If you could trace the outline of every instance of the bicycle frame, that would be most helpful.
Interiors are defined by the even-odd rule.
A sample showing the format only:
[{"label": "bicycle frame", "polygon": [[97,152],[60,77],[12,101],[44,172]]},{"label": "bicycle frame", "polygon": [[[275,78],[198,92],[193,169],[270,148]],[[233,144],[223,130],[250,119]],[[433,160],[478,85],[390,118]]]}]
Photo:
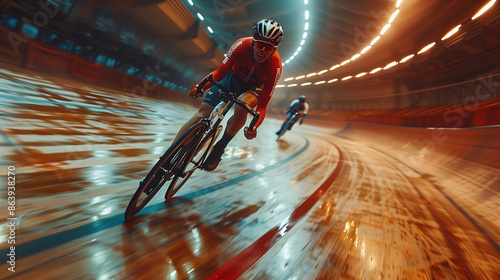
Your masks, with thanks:
[{"label": "bicycle frame", "polygon": [[[188,174],[190,176],[195,170],[201,168],[206,158],[213,147],[218,136],[217,131],[225,116],[234,105],[236,104],[242,107],[253,116],[250,126],[252,129],[258,120],[259,114],[252,109],[244,102],[238,99],[235,93],[231,92],[217,82],[213,80],[212,76],[208,75],[200,84],[197,89],[201,89],[209,81],[215,86],[222,90],[228,100],[226,101],[221,101],[212,111],[209,117],[201,119],[200,121],[206,124],[207,129],[200,136],[201,138],[194,139],[192,143],[196,143],[189,151],[185,153],[185,158],[190,160],[183,160],[180,170],[183,170],[182,174],[178,174],[178,176],[184,177]],[[208,140],[208,146],[200,157],[196,159],[194,159],[203,148],[205,147]],[[191,162],[194,166],[186,171],[185,169],[189,164]]]},{"label": "bicycle frame", "polygon": [[[209,117],[200,121],[207,122],[210,128],[206,131],[204,136],[200,143],[203,147],[203,144],[209,139],[208,147],[200,159],[201,159],[196,165],[200,167],[211,149],[215,143],[217,137],[213,137],[216,133],[219,126],[225,117],[225,116],[234,105],[236,103],[232,100],[226,102],[222,101],[214,108]],[[196,150],[198,151],[202,147],[198,147]],[[192,156],[194,157],[197,153]]]},{"label": "bicycle frame", "polygon": [[278,134],[277,141],[288,131],[290,126],[293,124],[299,113],[295,111],[292,116],[288,117],[290,118],[285,119],[284,124],[280,129],[280,133]]},{"label": "bicycle frame", "polygon": [[[203,132],[204,135],[201,140],[197,139],[194,143],[198,143],[186,154],[190,161],[185,161],[181,169],[184,170],[190,162],[194,164],[194,167],[186,172],[183,172],[184,177],[188,173],[193,173],[196,169],[201,168],[205,160],[215,143],[218,134],[216,135],[218,128],[226,115],[232,107],[236,104],[245,109],[250,114],[254,117],[253,118],[249,127],[253,129],[259,118],[259,114],[252,109],[244,102],[238,99],[235,93],[231,92],[219,83],[213,80],[212,76],[208,75],[200,84],[198,87],[199,92],[206,83],[210,82],[215,86],[222,90],[228,100],[226,101],[221,101],[212,111],[209,118],[205,118],[199,121],[206,123],[209,128],[207,131]],[[205,147],[205,143],[210,139],[210,141],[202,156],[198,159],[194,161],[193,160],[199,152],[199,151]]]},{"label": "bicycle frame", "polygon": [[[222,120],[235,103],[240,106],[253,116],[250,126],[250,130],[253,130],[259,118],[259,114],[252,109],[244,102],[238,99],[236,93],[230,92],[223,86],[213,80],[210,74],[198,87],[198,90],[209,81],[223,91],[227,100],[220,103],[216,106],[208,118],[203,118],[192,126],[178,138],[153,167],[146,177],[145,184],[140,183],[138,188],[128,205],[125,214],[125,220],[129,219],[135,216],[153,197],[166,182],[170,180],[170,184],[165,194],[165,199],[171,199],[187,181],[196,169],[202,168],[204,162],[212,149],[219,134]],[[206,147],[205,151],[198,157],[197,157],[201,150]],[[159,179],[155,181],[157,175]]]},{"label": "bicycle frame", "polygon": [[288,126],[292,125],[291,124],[296,122],[298,120],[296,120],[299,114],[299,112],[295,111],[292,115],[289,120],[291,121],[288,122]]},{"label": "bicycle frame", "polygon": [[253,116],[253,118],[249,126],[249,130],[253,131],[255,127],[254,127],[257,122],[259,118],[259,113],[253,110],[249,105],[242,101],[238,99],[235,93],[231,92],[226,88],[219,83],[213,80],[211,73],[202,81],[198,87],[198,93],[201,93],[201,89],[203,88],[206,83],[211,82],[215,86],[222,90],[228,100],[227,102],[222,102],[217,105],[212,112],[209,118],[212,123],[214,119],[217,115],[218,119],[216,122],[218,126],[224,117],[234,104],[238,105],[244,109]]}]

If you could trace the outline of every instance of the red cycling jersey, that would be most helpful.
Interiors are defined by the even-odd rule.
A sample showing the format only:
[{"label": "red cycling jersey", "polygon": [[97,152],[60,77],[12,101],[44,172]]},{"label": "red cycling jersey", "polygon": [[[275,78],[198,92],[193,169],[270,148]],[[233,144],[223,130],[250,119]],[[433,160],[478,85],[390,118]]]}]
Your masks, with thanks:
[{"label": "red cycling jersey", "polygon": [[[212,74],[215,81],[221,81],[228,73],[232,69],[238,78],[249,84],[263,84],[263,88],[260,94],[258,104],[256,111],[260,114],[259,120],[256,125],[258,128],[266,116],[266,109],[273,94],[275,87],[279,80],[281,75],[282,65],[280,57],[277,51],[265,62],[261,63],[257,63],[253,58],[252,37],[246,37],[238,40],[234,43],[228,51],[224,60]],[[209,81],[203,88],[203,90],[209,89],[212,85]]]}]

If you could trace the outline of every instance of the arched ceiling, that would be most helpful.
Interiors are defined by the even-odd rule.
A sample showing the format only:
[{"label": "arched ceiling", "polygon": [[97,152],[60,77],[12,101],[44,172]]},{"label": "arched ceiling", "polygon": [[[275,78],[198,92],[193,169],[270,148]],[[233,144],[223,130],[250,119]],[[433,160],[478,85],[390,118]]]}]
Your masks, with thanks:
[{"label": "arched ceiling", "polygon": [[[66,13],[60,12],[50,20],[46,27],[76,41],[143,68],[160,64],[180,85],[187,87],[218,66],[230,45],[238,38],[251,35],[251,28],[256,21],[263,18],[272,18],[281,23],[285,33],[285,38],[279,50],[283,63],[297,51],[303,38],[305,22],[305,10],[309,11],[309,27],[306,40],[296,57],[284,66],[282,84],[285,78],[326,70],[321,79],[327,80],[368,71],[417,52],[430,42],[437,42],[456,25],[465,23],[469,26],[460,30],[466,34],[457,35],[445,43],[439,43],[439,54],[424,59],[434,61],[423,66],[423,57],[407,65],[414,65],[411,70],[407,67],[392,75],[415,75],[429,68],[451,65],[460,58],[474,56],[487,51],[493,52],[499,48],[500,37],[497,30],[500,25],[498,3],[494,5],[483,19],[471,23],[470,17],[491,0],[472,1],[468,0],[334,0],[215,0],[211,1],[187,0],[76,0],[63,2],[72,2],[71,9]],[[38,0],[7,1],[0,3],[0,10],[5,13],[23,15],[30,19],[39,11],[44,11]],[[400,4],[398,14],[387,31],[372,48],[355,60],[337,69],[330,71],[331,67],[344,61],[361,52],[378,35],[397,9],[396,4]],[[95,7],[103,8],[117,21],[111,30],[106,32],[95,30]],[[134,44],[123,44],[119,39],[121,27],[126,24],[133,25],[140,35]],[[141,48],[142,44],[152,38],[156,44],[154,52],[145,54]],[[207,25],[214,29],[213,33],[207,32]],[[197,13],[204,15],[204,21],[198,18]],[[309,81],[318,81],[317,76]]]},{"label": "arched ceiling", "polygon": [[[430,0],[426,1],[408,0],[399,1],[391,0],[343,0],[329,1],[325,0],[309,1],[305,4],[304,0],[278,0],[268,1],[260,0],[246,1],[240,0],[224,1],[194,1],[194,6],[186,5],[192,14],[199,12],[206,16],[203,25],[209,25],[215,29],[214,34],[209,34],[223,53],[235,39],[250,34],[252,25],[261,18],[273,18],[283,25],[286,37],[279,49],[283,62],[290,58],[300,45],[304,31],[304,11],[309,10],[309,27],[306,41],[296,58],[284,66],[283,77],[292,77],[327,70],[361,52],[381,31],[396,10],[400,11],[389,28],[373,47],[357,59],[333,71],[326,72],[321,78],[327,80],[369,71],[377,67],[383,67],[393,61],[399,61],[407,55],[415,54],[429,43],[439,42],[446,33],[459,24],[472,25],[470,18],[489,1],[445,0]],[[460,48],[448,48],[445,56],[434,56],[435,64],[448,64],[451,60],[476,55],[480,52],[497,48],[500,36],[495,31],[500,23],[498,19],[499,11],[496,4],[488,13],[488,17],[482,20],[483,26],[490,26],[486,29],[476,23],[478,30],[468,29],[468,40],[455,40],[453,44],[458,43],[464,46]],[[471,41],[473,37],[489,37],[480,47],[481,51],[465,47],[470,44],[478,44],[477,40]],[[420,73],[423,69],[416,69]]]}]

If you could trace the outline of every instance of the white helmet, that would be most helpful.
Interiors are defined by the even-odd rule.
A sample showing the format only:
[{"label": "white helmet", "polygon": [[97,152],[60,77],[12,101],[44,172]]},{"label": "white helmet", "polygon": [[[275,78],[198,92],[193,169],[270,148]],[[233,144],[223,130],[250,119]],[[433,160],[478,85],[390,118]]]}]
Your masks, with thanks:
[{"label": "white helmet", "polygon": [[256,23],[256,24],[253,28],[253,37],[255,40],[268,42],[276,47],[280,44],[283,39],[283,29],[279,23],[274,20],[266,19],[262,19]]}]

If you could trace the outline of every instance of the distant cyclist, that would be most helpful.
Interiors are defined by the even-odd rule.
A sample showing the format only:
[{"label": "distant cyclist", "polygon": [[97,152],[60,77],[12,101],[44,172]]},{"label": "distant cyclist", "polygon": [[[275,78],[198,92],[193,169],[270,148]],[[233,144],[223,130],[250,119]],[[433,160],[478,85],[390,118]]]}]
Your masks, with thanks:
[{"label": "distant cyclist", "polygon": [[306,96],[302,95],[299,98],[292,101],[286,112],[287,117],[283,123],[281,127],[276,133],[276,134],[280,134],[284,128],[285,124],[287,123],[289,119],[293,117],[296,112],[298,113],[293,121],[291,126],[287,128],[290,130],[296,122],[300,119],[299,125],[300,123],[300,126],[303,122],[307,114],[309,107],[308,103],[306,101]]},{"label": "distant cyclist", "polygon": [[[265,117],[268,104],[273,94],[274,89],[280,78],[282,70],[282,64],[277,49],[283,38],[283,29],[278,22],[268,19],[261,19],[253,28],[253,37],[245,37],[238,40],[230,47],[225,58],[216,70],[211,73],[215,81],[219,82],[232,92],[240,93],[240,99],[256,110],[260,115],[258,122],[253,129],[244,128],[244,136],[250,140],[256,137],[256,130],[261,124]],[[248,112],[236,105],[233,115],[229,118],[222,137],[215,145],[211,153],[207,158],[203,166],[205,170],[214,170],[218,165],[226,147],[236,134],[245,124]],[[182,126],[177,135],[176,139],[190,127],[202,118],[208,118],[213,109],[223,98],[221,90],[209,82],[200,90],[207,93],[197,112]],[[190,95],[194,98],[203,96],[197,92],[199,84],[195,84],[190,89]]]}]

